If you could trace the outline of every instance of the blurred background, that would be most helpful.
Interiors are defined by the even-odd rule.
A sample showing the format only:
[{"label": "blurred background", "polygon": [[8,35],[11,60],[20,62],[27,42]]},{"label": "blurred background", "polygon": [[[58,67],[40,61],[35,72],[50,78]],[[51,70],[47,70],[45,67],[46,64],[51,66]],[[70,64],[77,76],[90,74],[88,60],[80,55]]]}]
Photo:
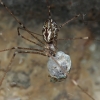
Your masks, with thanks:
[{"label": "blurred background", "polygon": [[[47,69],[47,65],[48,57],[44,57],[40,55],[32,54],[18,54],[15,58],[12,64],[12,68],[7,74],[0,88],[0,100],[92,100],[70,81],[73,79],[77,81],[82,88],[97,100],[100,100],[100,45],[100,41],[93,40],[95,39],[100,40],[100,0],[49,0],[49,4],[51,5],[51,9],[52,17],[54,20],[58,25],[59,26],[68,20],[75,16],[79,14],[85,15],[84,20],[84,22],[82,17],[83,16],[81,16],[75,20],[64,26],[60,31],[58,35],[58,38],[63,38],[82,37],[87,36],[92,37],[88,40],[87,40],[58,41],[58,51],[62,51],[70,55],[72,62],[72,68],[70,72],[69,77],[65,80],[61,82],[52,83],[50,82],[50,78],[48,76],[49,74]],[[48,12],[46,0],[2,0],[6,5],[23,24],[30,30],[39,34],[42,34],[42,30],[43,24],[48,18]],[[23,39],[17,35],[17,28],[19,25],[15,20],[6,10],[1,4],[0,7],[0,50],[4,49],[18,46],[25,47],[36,48],[40,49],[39,47]],[[2,69],[6,69],[6,67],[10,61],[10,60],[12,56],[15,51],[13,50],[9,50],[11,51],[1,52],[0,55],[0,68]],[[22,35],[38,43],[38,41],[36,40],[26,32],[24,31],[20,31]],[[4,73],[3,71],[0,71],[0,79],[1,79]],[[40,36],[36,35],[39,39],[43,40],[44,39]]]}]

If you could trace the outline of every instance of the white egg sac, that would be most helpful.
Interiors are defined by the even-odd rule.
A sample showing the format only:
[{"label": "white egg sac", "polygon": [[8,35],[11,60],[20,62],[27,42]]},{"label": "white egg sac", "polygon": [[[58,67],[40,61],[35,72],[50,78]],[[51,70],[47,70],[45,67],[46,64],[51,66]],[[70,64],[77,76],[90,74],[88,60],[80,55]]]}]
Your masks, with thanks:
[{"label": "white egg sac", "polygon": [[50,76],[56,78],[57,79],[61,79],[66,78],[71,68],[71,61],[70,56],[61,51],[58,51],[54,57],[52,58],[53,57],[49,57],[49,62],[48,60],[47,66]]}]

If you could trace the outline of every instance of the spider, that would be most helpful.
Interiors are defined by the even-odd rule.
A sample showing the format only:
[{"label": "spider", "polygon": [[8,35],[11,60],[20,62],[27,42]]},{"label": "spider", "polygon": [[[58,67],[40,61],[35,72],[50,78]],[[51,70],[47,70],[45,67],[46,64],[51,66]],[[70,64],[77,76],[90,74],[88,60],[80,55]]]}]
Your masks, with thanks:
[{"label": "spider", "polygon": [[[80,16],[82,15],[80,14],[76,15],[76,16],[62,24],[63,25],[58,26],[53,20],[51,16],[51,12],[50,8],[51,8],[49,5],[48,0],[46,0],[47,4],[48,12],[48,18],[45,22],[43,26],[42,33],[42,35],[38,34],[34,32],[32,32],[25,27],[14,15],[2,1],[0,1],[1,5],[3,5],[6,9],[13,17],[19,24],[21,26],[17,28],[18,34],[21,38],[26,40],[37,45],[38,46],[42,48],[43,49],[36,49],[20,47],[14,47],[2,50],[0,50],[0,52],[2,52],[12,50],[17,50],[13,55],[10,61],[10,62],[7,66],[7,68],[5,72],[3,77],[0,82],[0,86],[1,86],[4,79],[7,73],[11,68],[11,63],[12,65],[13,60],[17,54],[24,53],[37,54],[45,56],[48,56],[56,65],[56,67],[54,67],[54,70],[50,70],[54,72],[52,75],[50,71],[49,71],[51,79],[52,80],[55,82],[55,81],[59,81],[67,78],[71,67],[69,67],[69,70],[68,67],[69,66],[64,65],[67,67],[65,68],[59,64],[59,60],[58,62],[56,58],[57,53],[59,53],[57,49],[57,41],[62,40],[67,40],[82,39],[87,40],[90,38],[88,37],[78,37],[72,38],[58,39],[58,33],[62,27],[69,23],[70,22],[74,20]],[[21,36],[20,30],[24,30],[39,42],[42,44],[39,44],[35,42],[34,41],[29,39],[22,35]],[[82,89],[76,81],[72,79],[72,82],[77,86],[93,100],[96,100],[92,97],[86,92]],[[43,37],[44,41],[42,41],[37,37],[38,35]],[[57,73],[57,75],[53,74],[56,73]],[[67,55],[65,54],[64,54],[65,56]],[[66,58],[65,60],[67,60]],[[48,69],[50,69],[49,67]],[[66,69],[68,70],[66,70],[64,69]],[[52,67],[52,64],[51,65]],[[62,74],[59,74],[60,73]]]}]

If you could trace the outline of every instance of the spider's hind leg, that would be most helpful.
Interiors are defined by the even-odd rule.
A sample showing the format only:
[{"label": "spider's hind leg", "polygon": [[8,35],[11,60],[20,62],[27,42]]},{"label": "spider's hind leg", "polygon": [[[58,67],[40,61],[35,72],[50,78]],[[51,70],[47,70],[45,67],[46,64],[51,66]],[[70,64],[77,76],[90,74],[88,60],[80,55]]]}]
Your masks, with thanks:
[{"label": "spider's hind leg", "polygon": [[[9,63],[6,68],[6,71],[5,69],[1,69],[2,72],[3,70],[4,74],[1,80],[0,81],[0,86],[1,86],[4,79],[5,79],[6,75],[10,70],[12,68],[11,64],[12,64],[14,59],[17,54],[22,53],[26,53],[35,54],[39,54],[45,56],[47,55],[45,55],[43,50],[35,49],[28,48],[18,47],[11,47],[13,48],[1,50],[0,52],[8,51],[14,49],[20,49],[20,51],[14,52],[14,53]],[[25,50],[26,51],[21,51],[21,50]],[[28,50],[28,51],[27,52],[27,50]]]}]

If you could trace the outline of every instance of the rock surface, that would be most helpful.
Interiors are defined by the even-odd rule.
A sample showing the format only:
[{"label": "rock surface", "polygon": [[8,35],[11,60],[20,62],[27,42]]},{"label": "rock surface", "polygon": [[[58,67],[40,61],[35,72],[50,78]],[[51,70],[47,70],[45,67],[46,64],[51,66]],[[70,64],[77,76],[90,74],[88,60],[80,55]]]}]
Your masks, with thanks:
[{"label": "rock surface", "polygon": [[[11,70],[9,72],[4,80],[2,85],[0,89],[0,100],[91,100],[87,95],[83,93],[80,89],[71,82],[71,78],[77,80],[80,86],[92,96],[96,99],[94,100],[99,100],[100,98],[100,77],[99,79],[100,73],[100,41],[96,41],[92,39],[95,39],[93,38],[100,39],[100,1],[98,0],[81,0],[83,1],[77,0],[74,1],[70,0],[50,0],[49,2],[52,8],[51,9],[53,19],[56,20],[57,24],[61,25],[63,23],[67,20],[80,13],[82,14],[86,14],[85,18],[88,22],[84,24],[81,17],[74,21],[63,27],[59,33],[59,38],[78,37],[90,36],[92,38],[88,40],[59,41],[58,43],[58,47],[59,51],[62,51],[66,53],[71,56],[72,62],[72,68],[69,77],[65,80],[61,82],[53,83],[49,82],[50,78],[48,76],[47,65],[48,57],[44,57],[40,55],[24,54],[18,54],[15,58],[13,62]],[[17,17],[22,22],[32,31],[41,34],[42,26],[44,22],[48,17],[48,12],[46,2],[45,0],[10,0],[3,0],[5,3],[9,8]],[[8,13],[2,5],[0,5],[0,50],[7,48],[10,48],[14,46],[18,46],[34,48],[39,48],[39,47],[17,36],[17,27],[19,26],[12,16]],[[11,51],[5,52],[1,52],[0,55],[0,68],[2,69],[6,69],[6,67],[10,61],[11,58],[14,52],[12,49]],[[24,31],[21,31],[21,34],[28,38],[34,40],[32,41],[39,42],[36,40]],[[0,71],[0,77],[1,79],[3,75],[3,71]],[[42,41],[42,37],[38,36]]]}]

